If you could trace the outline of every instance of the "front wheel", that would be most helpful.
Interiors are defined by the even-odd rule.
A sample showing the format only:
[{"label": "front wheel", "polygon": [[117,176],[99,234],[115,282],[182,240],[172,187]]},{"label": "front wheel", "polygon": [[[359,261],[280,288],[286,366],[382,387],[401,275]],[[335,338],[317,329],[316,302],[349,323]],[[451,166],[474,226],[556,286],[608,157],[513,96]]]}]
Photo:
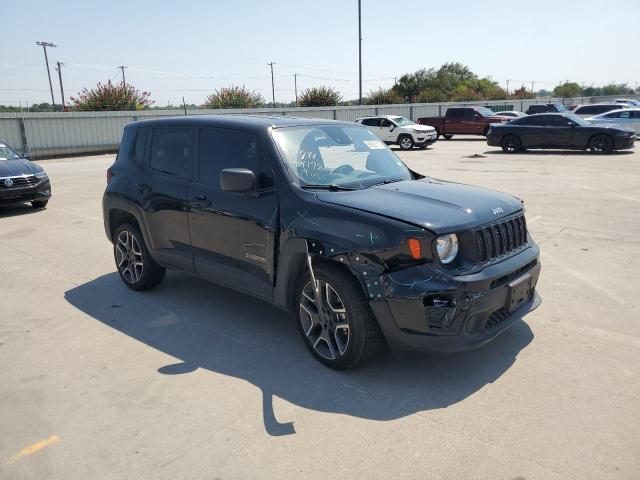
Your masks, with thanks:
[{"label": "front wheel", "polygon": [[351,274],[337,266],[320,264],[314,267],[316,289],[308,272],[302,277],[297,293],[298,311],[298,322],[305,343],[311,352],[320,362],[333,369],[344,369],[351,368],[370,358],[382,348],[384,340],[359,284]]},{"label": "front wheel", "polygon": [[609,153],[613,150],[614,146],[614,142],[612,138],[608,135],[604,134],[595,135],[589,143],[589,147],[592,152],[597,153]]},{"label": "front wheel", "polygon": [[507,135],[501,139],[501,144],[502,150],[507,153],[514,153],[520,151],[522,148],[522,143],[520,138],[515,135]]},{"label": "front wheel", "polygon": [[414,143],[413,139],[409,136],[404,136],[399,139],[399,140],[398,144],[402,150],[409,150],[413,148],[414,147]]},{"label": "front wheel", "polygon": [[130,224],[123,224],[118,227],[114,235],[115,239],[114,244],[114,257],[119,275],[127,286],[134,290],[146,290],[151,289],[158,285],[165,276],[166,270],[155,262],[151,257],[145,244],[141,232],[137,226]]}]

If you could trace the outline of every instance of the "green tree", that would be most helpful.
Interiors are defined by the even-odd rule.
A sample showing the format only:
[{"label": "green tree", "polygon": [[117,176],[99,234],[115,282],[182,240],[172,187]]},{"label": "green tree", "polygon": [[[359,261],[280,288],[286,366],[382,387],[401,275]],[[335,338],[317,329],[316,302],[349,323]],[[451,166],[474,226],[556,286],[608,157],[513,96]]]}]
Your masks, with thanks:
[{"label": "green tree", "polygon": [[392,89],[388,89],[378,88],[378,89],[370,91],[365,99],[365,103],[370,105],[383,104],[396,104],[404,102],[401,96],[396,92]]},{"label": "green tree", "polygon": [[249,90],[244,86],[233,86],[217,89],[213,93],[207,97],[203,106],[206,108],[216,109],[227,108],[253,108],[263,106],[265,102],[263,96],[257,92]]},{"label": "green tree", "polygon": [[566,82],[562,84],[555,87],[553,91],[553,96],[567,98],[581,96],[582,94],[582,87],[578,84],[574,82]]},{"label": "green tree", "polygon": [[321,106],[330,106],[337,105],[342,100],[342,96],[338,91],[330,87],[322,86],[320,87],[314,87],[303,90],[299,96],[299,105],[304,107]]},{"label": "green tree", "polygon": [[141,92],[131,85],[114,84],[109,80],[106,84],[98,83],[96,87],[92,89],[85,88],[75,97],[70,97],[71,104],[70,105],[71,109],[82,111],[115,111],[138,110],[147,109],[154,103],[150,98],[150,93],[145,91]]}]

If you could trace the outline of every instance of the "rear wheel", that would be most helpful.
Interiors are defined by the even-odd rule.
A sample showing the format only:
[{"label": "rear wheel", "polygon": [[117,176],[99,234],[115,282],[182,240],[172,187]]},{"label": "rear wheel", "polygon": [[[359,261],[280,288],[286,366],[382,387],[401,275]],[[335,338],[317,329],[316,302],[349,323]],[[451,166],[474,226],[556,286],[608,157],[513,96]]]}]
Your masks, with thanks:
[{"label": "rear wheel", "polygon": [[522,148],[522,144],[520,138],[515,135],[507,135],[501,139],[501,146],[504,152],[509,153],[514,153],[520,151]]},{"label": "rear wheel", "polygon": [[597,153],[609,153],[613,150],[614,146],[614,142],[612,138],[608,135],[604,134],[598,134],[593,137],[589,143],[589,147],[592,152]]},{"label": "rear wheel", "polygon": [[299,326],[306,345],[314,356],[321,362],[330,368],[339,369],[351,368],[370,358],[382,348],[384,340],[359,284],[351,274],[334,265],[318,264],[314,269],[316,289],[308,272],[302,277],[297,294]]},{"label": "rear wheel", "polygon": [[166,270],[155,262],[150,256],[139,228],[135,225],[126,223],[118,227],[114,235],[114,257],[119,275],[127,286],[134,290],[146,290],[151,289],[158,285],[164,277]]},{"label": "rear wheel", "polygon": [[446,140],[450,140],[453,136],[452,134],[444,134],[443,136]]},{"label": "rear wheel", "polygon": [[48,200],[39,200],[37,201],[32,201],[31,203],[32,207],[40,209],[42,209],[46,207],[48,203]]},{"label": "rear wheel", "polygon": [[398,144],[402,150],[409,150],[413,148],[414,146],[414,142],[410,135],[404,135],[398,140]]}]

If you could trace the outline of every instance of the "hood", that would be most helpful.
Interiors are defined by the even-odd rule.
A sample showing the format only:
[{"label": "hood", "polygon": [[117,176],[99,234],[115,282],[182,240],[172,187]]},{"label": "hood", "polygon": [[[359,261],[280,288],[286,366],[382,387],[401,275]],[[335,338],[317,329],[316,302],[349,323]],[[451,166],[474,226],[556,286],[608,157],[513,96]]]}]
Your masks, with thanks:
[{"label": "hood", "polygon": [[421,180],[402,181],[355,191],[339,192],[318,192],[317,197],[321,201],[361,210],[385,216],[426,228],[438,234],[460,231],[491,222],[521,210],[523,208],[520,200],[510,195],[478,187],[426,178]]},{"label": "hood", "polygon": [[0,160],[0,178],[9,176],[30,175],[34,174],[42,170],[41,168],[28,160],[21,158],[22,159],[10,160]]},{"label": "hood", "polygon": [[493,116],[488,116],[484,118],[488,120],[494,122],[509,121],[510,121],[518,117],[513,117],[498,115],[491,115]]},{"label": "hood", "polygon": [[435,131],[435,128],[431,126],[423,125],[419,124],[415,124],[409,125],[402,128],[407,128],[415,130],[428,132]]}]

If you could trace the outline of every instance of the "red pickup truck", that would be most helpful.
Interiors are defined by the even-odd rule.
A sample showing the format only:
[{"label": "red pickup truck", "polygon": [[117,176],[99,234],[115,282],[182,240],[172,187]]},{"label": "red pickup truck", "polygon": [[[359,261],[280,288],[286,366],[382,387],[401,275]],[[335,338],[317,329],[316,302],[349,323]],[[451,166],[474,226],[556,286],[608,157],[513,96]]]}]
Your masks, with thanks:
[{"label": "red pickup truck", "polygon": [[433,126],[436,130],[438,136],[442,135],[446,139],[450,139],[454,134],[475,135],[482,135],[486,136],[491,123],[506,123],[514,118],[496,115],[490,109],[483,107],[452,107],[447,110],[444,117],[424,117],[417,120],[418,124]]}]

